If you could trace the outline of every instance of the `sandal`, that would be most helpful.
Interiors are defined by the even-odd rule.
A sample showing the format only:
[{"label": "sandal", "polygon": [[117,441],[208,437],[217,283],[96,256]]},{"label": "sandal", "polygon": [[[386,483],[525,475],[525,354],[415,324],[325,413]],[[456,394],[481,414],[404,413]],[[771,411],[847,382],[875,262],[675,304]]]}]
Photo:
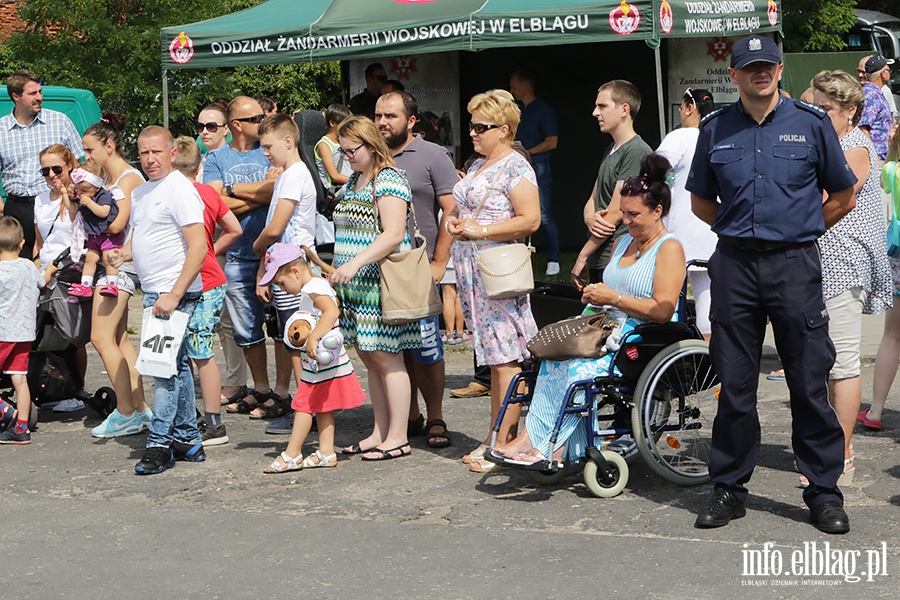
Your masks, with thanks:
[{"label": "sandal", "polygon": [[[333,453],[327,456],[322,454],[318,449],[315,453],[304,458],[301,464],[301,468],[327,468],[336,467],[338,463],[336,453]],[[315,457],[316,462],[312,462]]]},{"label": "sandal", "polygon": [[264,399],[257,398],[259,401],[253,410],[258,410],[262,412],[250,412],[249,418],[256,420],[271,420],[285,415],[289,409],[290,403],[290,398],[286,396],[281,396],[273,392],[269,392]]},{"label": "sandal", "polygon": [[[225,409],[227,413],[250,414],[252,410],[268,399],[270,394],[266,393],[262,393],[252,388],[248,388],[248,394],[238,400],[237,402],[227,405]],[[247,395],[253,396],[255,402],[251,404],[246,399]]]},{"label": "sandal", "polygon": [[228,405],[236,403],[243,398],[249,395],[249,389],[245,384],[239,387],[238,391],[230,396],[225,396],[220,394],[220,405]]},{"label": "sandal", "polygon": [[425,417],[420,413],[419,418],[412,420],[408,420],[408,426],[407,431],[408,437],[417,437],[426,434],[428,429],[425,422]]},{"label": "sandal", "polygon": [[281,462],[277,459],[264,469],[264,473],[270,474],[301,470],[304,466],[306,461],[301,454],[294,458],[292,458],[285,453],[287,452],[282,452],[280,455]]},{"label": "sandal", "polygon": [[[366,461],[382,461],[400,458],[411,455],[411,449],[408,443],[405,443],[394,448],[388,449],[375,448],[367,452],[370,453],[380,453],[376,458],[368,458],[362,455],[361,460]],[[391,454],[397,451],[401,454]]]},{"label": "sandal", "polygon": [[462,457],[462,462],[466,464],[470,464],[473,462],[483,461],[484,457],[484,453],[488,448],[488,446],[484,444],[480,444],[476,449],[467,454]]},{"label": "sandal", "polygon": [[[440,419],[434,419],[427,422],[424,428],[427,434],[427,444],[433,448],[444,448],[452,445],[452,440],[445,422]],[[430,431],[434,427],[439,427],[443,429],[443,432],[433,433]]]},{"label": "sandal", "polygon": [[346,447],[342,449],[342,454],[347,455],[353,455],[370,452],[376,449],[375,447],[366,449],[361,448],[360,443],[358,442],[354,444]]}]

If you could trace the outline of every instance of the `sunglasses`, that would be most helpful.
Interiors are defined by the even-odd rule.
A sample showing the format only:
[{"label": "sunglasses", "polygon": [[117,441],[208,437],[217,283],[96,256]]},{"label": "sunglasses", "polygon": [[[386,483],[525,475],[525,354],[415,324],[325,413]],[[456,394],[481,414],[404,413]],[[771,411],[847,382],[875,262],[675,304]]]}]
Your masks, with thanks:
[{"label": "sunglasses", "polygon": [[231,120],[241,122],[247,122],[255,124],[259,124],[261,122],[265,119],[265,114],[258,114],[251,117],[237,118]]},{"label": "sunglasses", "polygon": [[51,169],[55,175],[61,175],[65,169],[65,166],[55,165],[51,167],[41,167],[40,172],[43,177],[49,177]]},{"label": "sunglasses", "polygon": [[195,126],[197,133],[202,133],[204,130],[208,130],[211,134],[217,132],[219,128],[223,128],[227,125],[213,122],[202,123],[196,121]]},{"label": "sunglasses", "polygon": [[491,124],[487,124],[475,123],[469,122],[469,131],[472,132],[474,131],[477,135],[481,135],[490,130],[501,127],[501,125]]},{"label": "sunglasses", "polygon": [[386,75],[377,75],[373,76],[375,80],[382,82],[384,82],[388,80],[388,76]]},{"label": "sunglasses", "polygon": [[359,149],[366,145],[364,142],[355,148],[349,149],[342,148],[344,147],[339,148],[339,152],[343,157],[348,158],[352,158]]}]

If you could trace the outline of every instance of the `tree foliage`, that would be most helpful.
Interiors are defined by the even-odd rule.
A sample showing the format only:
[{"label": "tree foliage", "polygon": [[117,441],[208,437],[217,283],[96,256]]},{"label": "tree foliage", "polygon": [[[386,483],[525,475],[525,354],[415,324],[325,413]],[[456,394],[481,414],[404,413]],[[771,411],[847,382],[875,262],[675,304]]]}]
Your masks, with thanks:
[{"label": "tree foliage", "polygon": [[[160,28],[221,16],[258,4],[261,0],[65,0],[30,0],[22,5],[18,14],[26,24],[25,30],[12,35],[5,47],[0,48],[0,77],[4,79],[16,69],[27,68],[41,75],[46,84],[90,89],[97,96],[102,108],[126,114],[130,124],[126,137],[133,139],[137,131],[147,125],[162,123],[163,111]],[[340,70],[337,63],[323,63],[216,69],[186,69],[169,72],[169,109],[170,127],[174,133],[191,133],[194,120],[202,106],[213,100],[244,94],[254,96],[265,95],[274,98],[281,109],[321,108],[340,99]]]},{"label": "tree foliage", "polygon": [[784,13],[783,28],[785,39],[785,50],[789,52],[813,51],[827,48],[836,49],[844,48],[845,44],[840,35],[850,29],[855,23],[855,10],[858,0],[783,0],[782,5]]}]

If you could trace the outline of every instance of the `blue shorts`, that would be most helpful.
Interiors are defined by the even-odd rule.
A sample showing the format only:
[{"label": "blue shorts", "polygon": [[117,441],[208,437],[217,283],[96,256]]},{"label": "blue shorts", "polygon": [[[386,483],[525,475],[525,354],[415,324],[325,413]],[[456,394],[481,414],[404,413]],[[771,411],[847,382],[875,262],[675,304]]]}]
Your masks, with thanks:
[{"label": "blue shorts", "polygon": [[443,343],[440,336],[439,321],[438,316],[420,320],[420,328],[422,340],[422,347],[404,351],[409,353],[416,362],[420,364],[429,365],[440,362],[444,357]]},{"label": "blue shorts", "polygon": [[224,284],[202,293],[190,320],[188,324],[186,335],[187,339],[186,344],[188,357],[192,359],[206,359],[213,358],[215,354],[215,345],[216,335],[225,298],[226,285]]},{"label": "blue shorts", "polygon": [[225,304],[231,317],[234,341],[240,348],[248,348],[265,342],[265,335],[263,331],[264,315],[263,305],[256,294],[256,280],[259,263],[255,261],[227,261],[224,268],[227,281]]}]

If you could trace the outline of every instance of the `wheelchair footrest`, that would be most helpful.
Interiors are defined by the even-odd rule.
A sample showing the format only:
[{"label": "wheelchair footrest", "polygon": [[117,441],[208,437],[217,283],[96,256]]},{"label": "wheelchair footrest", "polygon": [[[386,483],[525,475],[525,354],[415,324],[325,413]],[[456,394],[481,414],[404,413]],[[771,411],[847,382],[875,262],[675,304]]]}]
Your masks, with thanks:
[{"label": "wheelchair footrest", "polygon": [[549,460],[545,460],[532,463],[525,463],[498,456],[493,454],[492,449],[488,449],[484,454],[485,459],[496,464],[508,467],[514,469],[537,471],[547,473],[555,473],[565,466],[557,461]]}]

